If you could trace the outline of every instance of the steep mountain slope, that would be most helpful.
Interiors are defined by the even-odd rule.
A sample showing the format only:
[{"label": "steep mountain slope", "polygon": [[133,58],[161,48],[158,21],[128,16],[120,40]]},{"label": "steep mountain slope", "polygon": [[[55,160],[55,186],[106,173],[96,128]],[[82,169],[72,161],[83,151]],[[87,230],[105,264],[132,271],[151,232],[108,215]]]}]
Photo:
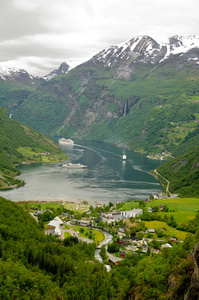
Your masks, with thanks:
[{"label": "steep mountain slope", "polygon": [[157,168],[157,171],[168,180],[170,181],[169,189],[171,193],[178,193],[182,197],[190,197],[194,196],[199,197],[199,147],[198,147],[183,155],[173,159],[165,163]]},{"label": "steep mountain slope", "polygon": [[67,159],[66,155],[62,152],[58,145],[51,140],[46,136],[35,131],[23,125],[12,119],[8,118],[6,109],[0,107],[0,189],[5,189],[15,187],[24,184],[22,181],[13,177],[19,173],[15,166],[16,164],[20,164],[28,162],[39,162],[46,161],[44,162],[57,161]]},{"label": "steep mountain slope", "polygon": [[9,112],[13,114],[13,117],[28,125],[49,135],[65,135],[74,136],[112,143],[118,145],[128,146],[133,149],[150,153],[159,153],[163,156],[169,153],[183,153],[181,143],[185,143],[187,149],[192,148],[193,138],[189,138],[192,133],[199,146],[198,132],[199,108],[199,37],[184,38],[179,36],[171,37],[167,43],[160,44],[148,36],[142,36],[102,51],[87,62],[78,66],[65,75],[56,77],[49,81],[40,85],[35,92],[30,93],[21,103],[14,106],[10,105]]}]

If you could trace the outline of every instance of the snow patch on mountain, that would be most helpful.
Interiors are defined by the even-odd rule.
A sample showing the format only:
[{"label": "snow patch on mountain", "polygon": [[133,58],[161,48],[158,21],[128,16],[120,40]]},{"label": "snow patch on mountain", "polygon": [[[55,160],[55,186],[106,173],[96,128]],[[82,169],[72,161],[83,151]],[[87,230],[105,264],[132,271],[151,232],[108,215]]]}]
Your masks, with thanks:
[{"label": "snow patch on mountain", "polygon": [[134,61],[134,63],[138,62],[154,64],[162,62],[171,56],[176,54],[185,53],[194,48],[199,46],[199,36],[190,36],[186,37],[180,36],[174,36],[170,38],[165,42],[160,43],[148,36],[139,36],[132,39],[111,47],[105,49],[93,57],[92,60],[94,63],[101,62],[103,63],[105,67],[110,67],[118,62],[131,60],[131,62]]},{"label": "snow patch on mountain", "polygon": [[169,39],[167,43],[162,44],[162,46],[166,46],[167,51],[165,56],[159,61],[162,62],[168,58],[169,56],[178,54],[183,53],[185,53],[194,48],[199,47],[199,36],[193,35],[195,36],[189,36],[185,37],[177,35],[170,38]]},{"label": "snow patch on mountain", "polygon": [[0,67],[0,78],[6,81],[7,80],[9,80],[15,82],[27,83],[28,84],[34,85],[41,81],[43,79],[37,76],[30,75],[28,72],[23,69],[14,68],[6,67]]}]

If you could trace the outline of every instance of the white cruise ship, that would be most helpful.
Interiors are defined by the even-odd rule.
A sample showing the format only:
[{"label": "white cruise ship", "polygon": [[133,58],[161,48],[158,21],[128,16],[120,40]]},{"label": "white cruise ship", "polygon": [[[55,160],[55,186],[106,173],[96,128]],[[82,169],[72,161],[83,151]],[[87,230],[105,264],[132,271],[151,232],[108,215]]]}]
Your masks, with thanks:
[{"label": "white cruise ship", "polygon": [[74,141],[68,138],[69,139],[64,138],[60,138],[59,140],[59,144],[62,145],[74,145]]},{"label": "white cruise ship", "polygon": [[88,167],[79,163],[74,164],[76,163],[72,163],[68,162],[70,163],[66,163],[61,166],[64,168],[70,168],[79,169],[86,168]]}]

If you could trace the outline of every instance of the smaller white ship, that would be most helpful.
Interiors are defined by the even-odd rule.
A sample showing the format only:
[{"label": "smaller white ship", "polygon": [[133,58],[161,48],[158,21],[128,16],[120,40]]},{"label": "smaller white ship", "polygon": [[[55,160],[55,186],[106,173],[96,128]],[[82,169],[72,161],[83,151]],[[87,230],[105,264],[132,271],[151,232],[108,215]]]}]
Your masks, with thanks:
[{"label": "smaller white ship", "polygon": [[59,144],[64,145],[74,145],[74,141],[68,138],[69,139],[64,138],[60,138],[59,140]]},{"label": "smaller white ship", "polygon": [[61,166],[64,168],[69,168],[78,169],[87,168],[87,166],[85,165],[83,165],[79,163],[74,164],[76,163],[72,163],[68,162],[70,163],[66,163]]},{"label": "smaller white ship", "polygon": [[127,158],[125,154],[122,156],[123,161],[124,160],[126,160],[126,158]]}]

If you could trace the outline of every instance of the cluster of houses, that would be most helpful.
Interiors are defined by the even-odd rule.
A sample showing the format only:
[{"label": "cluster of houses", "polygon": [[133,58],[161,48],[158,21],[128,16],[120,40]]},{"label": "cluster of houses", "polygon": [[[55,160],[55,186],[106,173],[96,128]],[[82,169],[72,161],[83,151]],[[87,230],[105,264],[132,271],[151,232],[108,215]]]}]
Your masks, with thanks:
[{"label": "cluster of houses", "polygon": [[[121,259],[125,257],[127,251],[137,252],[138,251],[145,253],[148,251],[155,254],[159,253],[160,250],[152,248],[148,244],[147,239],[143,238],[143,239],[138,238],[137,236],[133,235],[129,238],[125,237],[125,230],[123,226],[117,231],[121,239],[118,243],[121,245],[120,252],[120,257],[116,257],[112,256],[108,258],[110,262],[117,265]],[[138,217],[143,213],[143,209],[134,209],[127,211],[120,211],[116,210],[111,212],[103,213],[99,214],[99,220],[107,223],[108,224],[116,224],[117,221],[122,220],[133,217],[133,218]],[[48,234],[56,235],[60,237],[62,232],[62,227],[64,223],[58,215],[57,217],[52,220],[47,224],[47,228],[45,233]],[[81,220],[71,219],[70,224],[78,225],[87,227],[92,226],[92,220]],[[171,244],[166,243],[161,246],[161,249],[166,248],[172,248]],[[151,228],[145,232],[148,233],[154,234],[156,229]],[[68,217],[68,213],[64,213],[60,216],[64,217]],[[177,243],[176,239],[171,240],[169,241]],[[121,232],[121,237],[120,235]]]},{"label": "cluster of houses", "polygon": [[124,220],[131,217],[135,217],[133,218],[140,216],[142,213],[143,215],[143,209],[135,209],[134,207],[134,209],[127,211],[118,211],[118,210],[106,213],[101,213],[100,216],[100,221],[106,222],[107,224],[111,224],[113,221],[114,225],[117,221],[121,220]]}]

